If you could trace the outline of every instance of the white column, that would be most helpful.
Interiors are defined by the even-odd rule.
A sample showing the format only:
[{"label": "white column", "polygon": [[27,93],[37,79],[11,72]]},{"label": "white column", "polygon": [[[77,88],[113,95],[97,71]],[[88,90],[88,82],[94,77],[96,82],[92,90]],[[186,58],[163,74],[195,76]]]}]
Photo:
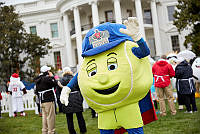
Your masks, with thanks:
[{"label": "white column", "polygon": [[65,43],[65,49],[67,61],[67,66],[72,67],[73,66],[72,55],[72,46],[70,34],[69,27],[69,20],[68,15],[64,13],[63,16],[63,21],[64,29]]},{"label": "white column", "polygon": [[140,30],[141,33],[143,38],[144,38],[145,41],[146,39],[145,32],[143,19],[142,8],[141,4],[141,0],[135,0],[135,4],[136,14],[139,24]]},{"label": "white column", "polygon": [[121,10],[120,4],[120,0],[113,0],[114,2],[114,7],[115,15],[116,23],[122,24]]},{"label": "white column", "polygon": [[94,27],[98,25],[99,25],[99,16],[98,12],[97,1],[95,0],[93,2],[92,0],[89,4],[91,5],[92,11],[92,17],[93,25]]},{"label": "white column", "polygon": [[156,50],[156,54],[157,56],[161,56],[162,54],[161,40],[160,39],[159,26],[158,21],[157,12],[155,0],[151,0],[151,11],[152,15],[153,27],[155,42]]},{"label": "white column", "polygon": [[45,31],[46,27],[46,20],[40,20],[39,24],[40,24],[39,28],[36,27],[37,31],[37,33],[40,37],[44,38],[48,38],[48,35],[44,34],[48,31]]},{"label": "white column", "polygon": [[79,11],[78,7],[74,7],[73,9],[74,17],[75,28],[76,40],[77,49],[78,55],[78,63],[79,65],[82,61],[81,52],[82,54],[82,38],[81,27],[80,18]]}]

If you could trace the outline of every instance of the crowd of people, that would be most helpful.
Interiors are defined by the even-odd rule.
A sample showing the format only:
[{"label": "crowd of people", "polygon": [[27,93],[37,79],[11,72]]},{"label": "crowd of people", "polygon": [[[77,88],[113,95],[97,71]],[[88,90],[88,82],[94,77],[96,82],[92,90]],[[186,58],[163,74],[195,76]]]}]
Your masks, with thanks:
[{"label": "crowd of people", "polygon": [[74,128],[73,116],[74,112],[76,114],[81,134],[82,133],[83,134],[87,131],[86,126],[86,124],[82,113],[83,111],[83,107],[82,102],[83,104],[83,98],[80,92],[80,91],[79,87],[74,87],[71,92],[69,96],[69,104],[70,105],[66,106],[60,102],[60,96],[63,86],[66,86],[73,77],[73,73],[69,67],[64,67],[62,76],[60,79],[58,76],[54,76],[51,71],[51,68],[47,66],[42,66],[40,75],[35,78],[35,85],[36,83],[35,90],[36,97],[39,98],[38,106],[42,107],[38,109],[39,113],[42,113],[42,133],[44,134],[48,133],[49,134],[54,134],[55,132],[55,127],[56,107],[56,101],[59,109],[59,113],[63,113],[66,114],[66,118],[68,127],[68,130],[70,134],[76,134],[76,132]]},{"label": "crowd of people", "polygon": [[[195,98],[195,92],[199,93],[199,88],[194,86],[198,84],[198,79],[194,74],[193,76],[192,62],[190,62],[194,59],[192,59],[189,61],[181,57],[176,58],[171,62],[169,62],[169,60],[166,55],[162,55],[160,59],[154,63],[152,65],[152,71],[154,78],[154,82],[153,86],[155,86],[155,90],[151,90],[152,92],[152,96],[155,108],[157,111],[157,102],[159,102],[160,110],[160,116],[166,116],[166,112],[165,99],[169,100],[168,101],[168,105],[172,115],[176,115],[177,111],[174,104],[173,88],[175,88],[177,92],[177,96],[179,108],[179,110],[183,110],[183,105],[185,105],[186,109],[187,110],[183,113],[193,113],[197,112],[197,108]],[[175,86],[171,86],[173,85],[172,78],[175,78]]]},{"label": "crowd of people", "polygon": [[[51,71],[51,67],[46,66],[42,66],[40,70],[42,72],[34,79],[35,83],[35,100],[38,107],[38,111],[40,116],[42,116],[42,134],[51,133],[55,133],[56,107],[58,104],[59,113],[65,113],[67,122],[68,130],[70,134],[76,134],[74,127],[73,114],[76,114],[80,131],[83,134],[87,131],[85,121],[83,115],[83,105],[82,107],[83,99],[79,87],[74,87],[70,93],[69,98],[69,102],[68,107],[61,103],[60,98],[61,93],[63,86],[66,86],[73,77],[73,73],[69,67],[65,67],[62,71],[62,77],[54,76]],[[191,65],[191,61],[188,61],[183,58],[179,58],[170,63],[165,54],[157,61],[152,63],[152,71],[154,79],[151,91],[152,98],[157,115],[158,114],[161,116],[166,116],[167,114],[166,110],[165,99],[169,100],[168,101],[168,105],[172,115],[176,115],[177,111],[174,102],[173,89],[176,88],[177,92],[178,100],[179,110],[183,109],[183,105],[185,105],[186,111],[183,113],[192,113],[197,112],[197,108],[195,100],[195,91],[199,92],[198,85],[198,81],[195,83],[194,79],[198,80],[198,78],[193,75],[193,71]],[[13,73],[10,78],[10,82],[8,85],[8,93],[12,95],[12,110],[14,113],[14,117],[18,116],[17,112],[20,112],[20,116],[25,116],[24,107],[22,96],[27,93],[24,84],[20,80],[19,74]],[[92,118],[97,117],[96,113],[91,107]],[[172,78],[176,78],[176,82],[175,87],[172,86],[173,83],[171,82]],[[158,110],[158,105],[159,103],[160,110]],[[0,93],[0,100],[2,97]],[[1,111],[0,113],[0,119],[1,117]]]},{"label": "crowd of people", "polygon": [[[83,134],[87,132],[86,125],[83,115],[83,98],[80,91],[79,87],[74,87],[69,94],[68,107],[61,103],[60,98],[61,93],[63,86],[66,86],[73,77],[73,73],[69,67],[65,67],[62,71],[62,77],[54,76],[51,71],[51,67],[46,66],[42,66],[40,70],[42,72],[34,79],[35,83],[35,90],[36,98],[35,100],[38,107],[38,111],[40,116],[42,116],[42,133],[45,134],[47,133],[51,134],[55,133],[56,109],[56,105],[58,105],[59,113],[65,113],[67,122],[68,130],[70,134],[76,134],[74,127],[73,118],[73,114],[76,114],[80,131]],[[154,79],[151,91],[152,98],[157,115],[158,114],[161,116],[166,116],[167,114],[166,110],[165,99],[169,100],[168,101],[168,105],[172,115],[176,115],[177,111],[174,103],[173,88],[177,88],[178,102],[179,106],[185,105],[186,110],[185,113],[192,113],[197,112],[197,108],[195,100],[195,95],[196,89],[195,85],[199,83],[195,83],[194,79],[199,79],[193,75],[193,71],[191,66],[191,62],[186,60],[183,58],[179,58],[173,61],[173,65],[171,65],[167,59],[166,55],[162,55],[160,59],[152,64],[152,71]],[[10,82],[8,86],[8,91],[12,96],[12,101],[13,105],[12,110],[14,113],[14,117],[18,116],[16,112],[20,112],[20,116],[25,116],[24,108],[23,103],[22,96],[27,93],[24,84],[20,80],[19,74],[13,73],[10,78]],[[172,86],[171,78],[176,78],[176,83],[175,87]],[[96,113],[91,107],[92,118],[97,117]],[[158,110],[158,105],[159,103],[160,110]],[[2,99],[1,93],[0,95],[0,99]],[[1,111],[0,113],[0,119],[1,117]],[[199,92],[199,89],[196,91]]]},{"label": "crowd of people", "polygon": [[[84,58],[81,68],[87,69],[80,69],[75,76],[69,67],[64,67],[62,77],[55,76],[52,72],[50,67],[45,65],[40,68],[40,74],[34,78],[35,87],[34,90],[36,96],[35,100],[38,106],[38,112],[42,119],[42,134],[55,134],[56,114],[57,104],[60,113],[65,113],[69,134],[76,134],[74,127],[73,115],[76,114],[78,122],[80,133],[83,134],[87,133],[86,123],[83,114],[83,97],[80,91],[81,88],[87,102],[91,106],[92,118],[96,117],[96,110],[98,113],[98,127],[101,134],[116,134],[118,129],[130,133],[143,133],[143,125],[147,124],[158,119],[155,112],[162,117],[167,115],[165,99],[167,99],[169,108],[172,116],[176,115],[177,111],[174,103],[173,88],[176,88],[177,92],[179,105],[185,105],[186,110],[185,113],[189,114],[197,112],[197,108],[195,100],[195,95],[196,89],[194,79],[199,79],[193,73],[191,65],[193,59],[189,60],[182,57],[176,57],[171,64],[166,55],[162,55],[159,60],[152,64],[150,69],[148,57],[150,54],[150,50],[147,45],[140,32],[139,24],[137,18],[130,17],[124,21],[124,25],[107,23],[102,24],[91,29],[85,36],[83,43],[82,57]],[[12,107],[9,108],[14,112],[14,117],[18,116],[19,111],[21,116],[25,116],[23,100],[22,96],[27,93],[24,84],[20,81],[20,77],[16,72],[10,76],[10,83],[8,83],[8,93],[12,95]],[[100,68],[97,73],[97,65],[101,67],[103,61],[107,61],[104,67]],[[174,87],[171,81],[175,77],[176,83]],[[154,80],[150,94],[149,89],[152,83],[152,79]],[[87,88],[92,85],[98,89]],[[91,89],[95,92],[90,94]],[[151,95],[152,95],[153,104],[151,102]],[[156,110],[154,111],[153,102]],[[115,77],[115,79],[108,79]],[[116,82],[112,84],[113,80]],[[2,98],[0,93],[0,100]]]}]

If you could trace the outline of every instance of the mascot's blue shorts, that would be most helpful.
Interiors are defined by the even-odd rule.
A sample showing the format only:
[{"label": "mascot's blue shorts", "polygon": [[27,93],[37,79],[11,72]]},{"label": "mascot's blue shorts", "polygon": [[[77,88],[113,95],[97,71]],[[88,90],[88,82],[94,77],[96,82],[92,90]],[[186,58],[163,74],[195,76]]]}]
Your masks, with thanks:
[{"label": "mascot's blue shorts", "polygon": [[[143,127],[138,127],[140,128],[127,129],[125,130],[129,133],[127,134],[144,134],[143,129]],[[114,134],[114,130],[108,130],[100,129],[100,134]]]}]

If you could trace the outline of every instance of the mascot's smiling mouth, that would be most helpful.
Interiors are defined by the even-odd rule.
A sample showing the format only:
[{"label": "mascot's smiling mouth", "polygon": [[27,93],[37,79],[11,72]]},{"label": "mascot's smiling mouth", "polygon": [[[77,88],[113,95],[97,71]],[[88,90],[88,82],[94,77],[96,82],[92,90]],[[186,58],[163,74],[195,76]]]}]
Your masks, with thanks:
[{"label": "mascot's smiling mouth", "polygon": [[94,89],[97,93],[105,95],[111,94],[115,92],[118,88],[120,83],[118,83],[118,84],[108,89],[100,90]]}]

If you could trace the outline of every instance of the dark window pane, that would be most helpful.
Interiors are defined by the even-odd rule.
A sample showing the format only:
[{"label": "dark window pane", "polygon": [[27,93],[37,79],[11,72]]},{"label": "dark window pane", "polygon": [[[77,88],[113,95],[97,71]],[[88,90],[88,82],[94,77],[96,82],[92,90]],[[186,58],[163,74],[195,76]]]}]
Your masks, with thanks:
[{"label": "dark window pane", "polygon": [[108,11],[105,11],[106,22],[114,22],[115,21],[114,18],[112,10]]},{"label": "dark window pane", "polygon": [[144,10],[144,24],[152,24],[152,21],[151,10]]},{"label": "dark window pane", "polygon": [[132,10],[131,9],[127,9],[127,11],[128,17],[132,17]]},{"label": "dark window pane", "polygon": [[51,33],[53,39],[54,38],[58,37],[58,28],[57,23],[51,23],[50,25],[51,29]]},{"label": "dark window pane", "polygon": [[30,32],[31,34],[35,34],[36,35],[37,34],[36,27],[37,26],[31,26],[30,28]]},{"label": "dark window pane", "polygon": [[173,51],[174,51],[177,52],[175,51],[180,52],[179,38],[178,35],[174,35],[176,36],[171,36],[172,47]]},{"label": "dark window pane", "polygon": [[54,60],[56,69],[59,70],[59,69],[62,70],[62,64],[61,60],[60,51],[56,51],[55,53],[54,51]]},{"label": "dark window pane", "polygon": [[78,50],[77,49],[73,50],[75,51],[75,59],[77,65],[78,63]]},{"label": "dark window pane", "polygon": [[149,39],[148,40],[148,45],[150,49],[150,54],[152,57],[156,56],[156,50],[155,43],[155,39],[153,38]]},{"label": "dark window pane", "polygon": [[169,21],[173,21],[174,19],[173,15],[175,11],[174,8],[174,6],[169,6],[167,7],[168,13],[168,17]]}]

